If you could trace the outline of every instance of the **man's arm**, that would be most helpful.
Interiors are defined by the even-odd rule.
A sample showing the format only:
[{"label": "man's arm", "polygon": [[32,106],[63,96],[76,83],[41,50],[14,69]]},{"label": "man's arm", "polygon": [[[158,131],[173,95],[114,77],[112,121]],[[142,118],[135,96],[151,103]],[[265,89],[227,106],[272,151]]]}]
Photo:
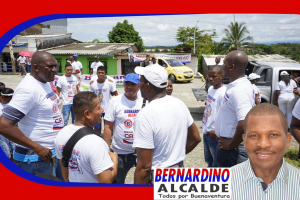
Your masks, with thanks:
[{"label": "man's arm", "polygon": [[147,149],[137,148],[137,163],[134,175],[134,184],[149,184],[150,177],[152,164],[153,149]]},{"label": "man's arm", "polygon": [[244,120],[240,120],[242,121],[239,121],[236,127],[236,131],[233,138],[232,139],[226,138],[221,138],[221,140],[219,142],[219,147],[220,149],[229,150],[233,149],[239,145],[243,140],[242,141],[242,136],[244,133]]},{"label": "man's arm", "polygon": [[299,144],[300,144],[300,120],[293,116],[292,115],[292,120],[290,126],[291,133]]},{"label": "man's arm", "polygon": [[278,98],[280,94],[280,90],[276,90],[275,100],[274,105],[278,105]]},{"label": "man's arm", "polygon": [[59,97],[61,90],[61,88],[57,86],[56,91],[56,93]]},{"label": "man's arm", "polygon": [[258,105],[259,104],[258,95],[259,94],[255,94],[255,104]]},{"label": "man's arm", "polygon": [[112,132],[113,128],[114,122],[111,122],[106,120],[105,123],[103,137],[104,141],[107,143],[108,147],[109,148],[110,148],[110,144]]},{"label": "man's arm", "polygon": [[63,178],[65,182],[69,182],[68,175],[68,167],[64,167],[62,163],[62,161],[60,158],[59,161],[61,167]]},{"label": "man's arm", "polygon": [[118,96],[118,94],[117,90],[113,92],[111,92],[112,97],[113,96]]},{"label": "man's arm", "polygon": [[14,142],[30,149],[31,149],[36,152],[36,154],[40,157],[45,161],[48,161],[52,158],[52,154],[51,150],[40,145],[25,136],[17,126],[15,126],[16,122],[1,116],[0,119],[0,134],[1,134],[5,137],[13,142]]},{"label": "man's arm", "polygon": [[197,127],[194,122],[193,123],[188,129],[187,139],[186,146],[186,154],[190,153],[198,144],[199,143],[201,142],[201,138],[198,130]]},{"label": "man's arm", "polygon": [[109,154],[113,163],[114,163],[113,167],[110,168],[106,170],[101,173],[96,175],[97,179],[99,183],[112,183],[114,180],[117,174],[118,162],[118,154],[115,152],[109,152]]}]

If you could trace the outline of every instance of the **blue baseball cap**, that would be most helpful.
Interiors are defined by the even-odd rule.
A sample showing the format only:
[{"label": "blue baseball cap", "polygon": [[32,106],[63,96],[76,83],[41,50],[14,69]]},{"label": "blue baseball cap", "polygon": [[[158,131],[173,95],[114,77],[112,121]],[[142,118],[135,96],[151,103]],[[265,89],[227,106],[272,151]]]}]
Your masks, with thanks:
[{"label": "blue baseball cap", "polygon": [[73,57],[78,57],[78,55],[76,54],[74,54]]},{"label": "blue baseball cap", "polygon": [[130,73],[126,75],[125,78],[124,82],[128,82],[127,81],[137,84],[140,84],[140,79],[138,74],[132,73]]}]

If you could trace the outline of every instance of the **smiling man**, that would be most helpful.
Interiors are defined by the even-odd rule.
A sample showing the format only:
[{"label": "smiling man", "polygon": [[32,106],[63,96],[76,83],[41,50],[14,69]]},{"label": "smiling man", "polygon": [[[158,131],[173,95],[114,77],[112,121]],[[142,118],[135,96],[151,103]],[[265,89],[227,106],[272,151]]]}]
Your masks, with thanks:
[{"label": "smiling man", "polygon": [[283,158],[286,150],[290,146],[291,137],[290,133],[287,132],[288,128],[286,117],[279,108],[270,104],[264,103],[258,105],[250,110],[245,119],[244,126],[245,134],[243,135],[244,145],[248,155],[249,159],[242,163],[232,167],[232,199],[241,200],[254,200],[258,199],[275,200],[279,200],[283,199],[288,200],[300,200],[300,170],[286,163]]},{"label": "smiling man", "polygon": [[[16,165],[28,172],[35,175],[42,174],[48,174],[56,176],[63,180],[59,166],[54,161],[56,153],[54,147],[54,140],[58,132],[63,126],[63,118],[58,108],[58,99],[56,94],[52,90],[49,82],[53,81],[56,73],[56,61],[52,55],[46,52],[36,52],[32,57],[32,69],[30,74],[27,74],[25,78],[20,82],[15,91],[13,99],[3,111],[3,114],[0,118],[0,133],[10,140],[16,143],[16,147],[13,153],[13,157]],[[18,127],[14,125],[18,122]]]}]

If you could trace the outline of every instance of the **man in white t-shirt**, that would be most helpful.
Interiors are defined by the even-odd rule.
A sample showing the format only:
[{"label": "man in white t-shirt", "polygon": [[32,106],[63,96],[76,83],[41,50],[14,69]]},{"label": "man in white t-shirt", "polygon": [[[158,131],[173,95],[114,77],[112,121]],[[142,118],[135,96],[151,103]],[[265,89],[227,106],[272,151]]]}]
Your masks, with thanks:
[{"label": "man in white t-shirt", "polygon": [[133,126],[135,118],[137,114],[140,110],[142,108],[143,100],[137,93],[139,89],[139,75],[132,73],[130,73],[125,76],[124,85],[124,89],[125,93],[121,95],[110,100],[105,116],[105,125],[103,138],[110,148],[111,137],[113,131],[112,147],[114,151],[118,153],[118,173],[116,177],[116,183],[120,183],[124,184],[126,176],[131,167],[133,167],[136,163],[136,157],[134,154],[135,150],[132,146],[134,138],[134,128]]},{"label": "man in white t-shirt", "polygon": [[[290,129],[291,133],[299,144],[300,144],[300,101],[298,100],[293,110],[292,114],[292,118],[290,126]],[[298,159],[300,160],[300,147],[299,145]],[[299,96],[300,96],[299,92],[294,93]]]},{"label": "man in white t-shirt", "polygon": [[76,74],[80,73],[80,68],[76,65],[74,61],[74,57],[73,56],[69,56],[68,61],[67,59],[67,63],[70,63],[72,65],[73,71],[72,69],[72,74],[76,75]]},{"label": "man in white t-shirt", "polygon": [[[90,91],[95,93],[99,99],[101,106],[104,110],[102,114],[102,118],[103,117],[105,116],[105,112],[109,103],[111,96],[116,96],[118,95],[115,84],[114,83],[107,80],[106,78],[105,67],[103,66],[99,66],[97,70],[97,73],[98,79],[90,85],[89,90]],[[100,133],[101,131],[101,123],[93,127],[95,130]]]},{"label": "man in white t-shirt", "polygon": [[99,66],[104,66],[102,62],[99,61],[99,58],[96,54],[94,57],[94,62],[91,64],[90,69],[90,75],[95,76],[97,76],[97,70]]},{"label": "man in white t-shirt", "polygon": [[217,163],[218,167],[231,167],[248,159],[247,153],[243,146],[242,140],[242,136],[244,132],[244,121],[245,117],[252,107],[255,105],[254,100],[255,97],[253,88],[250,82],[245,75],[245,69],[248,63],[248,58],[244,51],[235,50],[230,52],[224,59],[223,69],[224,77],[227,77],[231,80],[227,87],[222,103],[216,116],[215,125],[215,131],[219,141],[219,147],[217,150]]},{"label": "man in white t-shirt", "polygon": [[57,82],[57,88],[56,93],[59,97],[60,91],[62,94],[62,98],[63,104],[62,111],[64,122],[64,127],[68,124],[70,112],[72,119],[72,123],[76,122],[75,121],[75,116],[74,114],[72,104],[73,106],[73,98],[75,94],[79,92],[79,88],[78,81],[76,77],[72,75],[72,71],[73,69],[71,64],[67,63],[65,66],[65,70],[66,74],[59,78]]},{"label": "man in white t-shirt", "polygon": [[81,75],[83,74],[83,67],[81,62],[76,59],[78,59],[78,55],[76,54],[74,54],[73,57],[74,60],[73,63],[74,64],[76,69],[80,69]]},{"label": "man in white t-shirt", "polygon": [[142,97],[150,102],[144,108],[140,110],[135,119],[134,128],[134,137],[133,146],[137,151],[137,164],[134,176],[134,184],[148,184],[153,181],[150,179],[151,169],[155,168],[176,167],[183,167],[183,162],[185,155],[193,150],[201,140],[198,130],[188,109],[182,101],[169,95],[166,95],[166,89],[168,81],[168,75],[166,70],[161,66],[157,64],[145,67],[136,67],[135,72],[142,75],[140,79],[140,88]]},{"label": "man in white t-shirt", "polygon": [[26,57],[24,56],[19,56],[19,58],[17,60],[17,65],[20,69],[21,67],[22,72],[21,73],[21,77],[23,74],[26,75],[26,71],[25,67],[26,61]]},{"label": "man in white t-shirt", "polygon": [[[7,107],[3,110],[3,114],[0,118],[0,133],[10,140],[16,143],[16,147],[13,154],[15,164],[30,173],[35,175],[40,174],[50,174],[62,179],[60,168],[54,160],[56,153],[54,147],[54,140],[59,130],[63,128],[63,118],[58,108],[58,99],[56,94],[52,90],[49,82],[54,80],[56,69],[56,62],[53,56],[47,52],[39,51],[32,56],[32,68],[31,73],[26,75],[24,79],[20,82],[15,91],[13,98]],[[14,125],[18,122],[18,127]]]},{"label": "man in white t-shirt", "polygon": [[253,87],[255,96],[255,104],[258,105],[261,101],[260,91],[256,85],[255,85],[260,77],[261,76],[254,73],[251,73],[248,78],[249,78],[250,81]]},{"label": "man in white t-shirt", "polygon": [[207,100],[202,122],[204,153],[205,160],[209,167],[217,167],[217,153],[218,143],[217,138],[215,132],[215,118],[223,99],[226,89],[226,87],[222,85],[222,81],[223,75],[222,67],[219,65],[214,65],[209,68],[208,75],[208,79],[211,86],[209,87]]},{"label": "man in white t-shirt", "polygon": [[100,136],[93,134],[87,135],[81,138],[75,145],[68,163],[68,167],[64,167],[62,164],[63,155],[62,154],[64,147],[73,134],[78,130],[84,127],[92,127],[100,122],[100,117],[103,110],[100,106],[99,100],[95,94],[91,92],[82,92],[75,95],[73,100],[74,110],[76,120],[74,124],[71,124],[63,128],[57,135],[55,141],[55,147],[59,161],[61,166],[64,179],[67,182],[77,182],[108,183],[112,183],[117,173],[117,168],[118,162],[117,157],[117,153],[113,152],[109,152],[109,148],[105,142]]}]

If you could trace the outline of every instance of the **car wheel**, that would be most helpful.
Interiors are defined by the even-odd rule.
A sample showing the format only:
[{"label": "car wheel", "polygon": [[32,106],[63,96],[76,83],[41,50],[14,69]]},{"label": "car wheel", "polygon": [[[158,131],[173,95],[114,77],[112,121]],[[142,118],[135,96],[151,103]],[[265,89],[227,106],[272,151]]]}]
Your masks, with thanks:
[{"label": "car wheel", "polygon": [[188,83],[192,81],[190,80],[186,82],[188,82]]},{"label": "car wheel", "polygon": [[169,78],[173,84],[176,80],[176,78],[172,73],[169,77]]}]

